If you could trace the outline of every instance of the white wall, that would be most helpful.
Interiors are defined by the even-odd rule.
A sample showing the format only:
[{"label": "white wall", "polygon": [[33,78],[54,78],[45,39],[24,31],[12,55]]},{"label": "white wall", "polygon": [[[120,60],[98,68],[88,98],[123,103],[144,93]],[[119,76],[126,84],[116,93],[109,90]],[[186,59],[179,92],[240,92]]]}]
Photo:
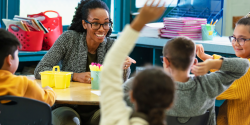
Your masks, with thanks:
[{"label": "white wall", "polygon": [[233,16],[245,16],[249,11],[250,13],[250,0],[224,0],[224,9],[223,16],[224,14],[223,19],[223,26],[224,32],[223,30],[223,35],[228,36],[232,35],[233,33],[232,23],[233,21]]}]

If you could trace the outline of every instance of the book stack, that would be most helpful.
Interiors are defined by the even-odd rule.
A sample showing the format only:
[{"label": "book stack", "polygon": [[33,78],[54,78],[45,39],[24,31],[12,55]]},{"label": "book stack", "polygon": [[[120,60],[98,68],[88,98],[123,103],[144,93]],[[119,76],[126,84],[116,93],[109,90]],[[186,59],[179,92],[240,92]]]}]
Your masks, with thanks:
[{"label": "book stack", "polygon": [[[17,26],[23,30],[24,31],[43,31],[44,33],[45,34],[49,32],[43,25],[40,21],[35,18],[22,17],[15,15],[13,19],[2,19],[7,29],[8,27],[9,29],[9,25],[13,24]],[[10,27],[14,30],[19,30],[15,28],[17,27]]]},{"label": "book stack", "polygon": [[168,38],[172,38],[180,36],[185,36],[190,38],[194,40],[200,40],[202,39],[202,35],[201,24],[205,24],[207,23],[207,19],[200,18],[184,17],[179,17],[177,18],[164,18],[164,28],[163,28],[159,31],[161,32],[160,36],[163,37]]},{"label": "book stack", "polygon": [[149,23],[144,26],[140,33],[140,37],[159,37],[160,33],[160,29],[164,28],[164,26],[163,22],[158,22],[160,23]]}]

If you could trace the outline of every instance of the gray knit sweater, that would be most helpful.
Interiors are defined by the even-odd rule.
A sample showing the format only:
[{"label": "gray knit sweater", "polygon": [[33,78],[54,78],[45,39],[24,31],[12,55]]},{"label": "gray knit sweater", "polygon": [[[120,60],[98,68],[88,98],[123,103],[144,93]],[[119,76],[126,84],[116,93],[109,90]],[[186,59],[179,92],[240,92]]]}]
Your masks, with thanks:
[{"label": "gray knit sweater", "polygon": [[[180,82],[176,82],[177,87],[176,94],[176,98],[173,107],[167,111],[167,116],[177,116],[182,118],[177,119],[181,122],[185,122],[191,117],[198,116],[203,114],[207,111],[211,112],[210,113],[208,125],[216,125],[215,114],[214,108],[216,96],[220,95],[224,91],[229,88],[229,87],[234,81],[234,80],[238,79],[246,73],[249,67],[249,62],[247,59],[233,58],[224,58],[224,60],[220,69],[221,70],[206,75],[195,77],[190,77],[188,81],[184,83]],[[124,84],[124,92],[127,93],[131,88],[132,80],[130,80]],[[125,99],[130,106],[128,94],[125,94]]]},{"label": "gray knit sweater", "polygon": [[[67,30],[69,31],[66,31],[59,37],[51,48],[44,56],[37,66],[34,72],[35,78],[40,79],[41,77],[39,73],[39,72],[52,70],[53,66],[57,65],[60,63],[61,67],[59,68],[63,71],[68,71],[72,72],[77,73],[85,72],[86,70],[87,57],[88,49],[86,41],[86,35],[85,33],[81,33],[71,30]],[[105,38],[105,40],[101,43],[97,49],[97,63],[98,63],[102,64],[105,56],[107,52],[110,48],[112,45],[114,41],[114,39],[109,38]],[[124,81],[129,77],[130,73],[130,68],[127,69],[129,70],[124,70]]]}]

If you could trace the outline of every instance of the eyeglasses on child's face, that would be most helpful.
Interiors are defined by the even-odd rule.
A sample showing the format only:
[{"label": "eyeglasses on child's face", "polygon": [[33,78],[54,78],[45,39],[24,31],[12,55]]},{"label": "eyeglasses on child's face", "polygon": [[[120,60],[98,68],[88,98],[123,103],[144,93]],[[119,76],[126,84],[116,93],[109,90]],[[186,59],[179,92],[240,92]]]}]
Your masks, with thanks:
[{"label": "eyeglasses on child's face", "polygon": [[232,44],[235,44],[235,42],[238,42],[239,45],[243,46],[245,42],[246,41],[250,40],[250,39],[238,38],[237,38],[233,36],[229,36],[229,39]]},{"label": "eyeglasses on child's face", "polygon": [[112,24],[111,22],[106,22],[103,24],[98,23],[96,22],[90,23],[89,21],[85,20],[85,22],[91,24],[91,28],[94,30],[98,30],[102,25],[105,30],[111,29],[109,28],[113,25]]}]

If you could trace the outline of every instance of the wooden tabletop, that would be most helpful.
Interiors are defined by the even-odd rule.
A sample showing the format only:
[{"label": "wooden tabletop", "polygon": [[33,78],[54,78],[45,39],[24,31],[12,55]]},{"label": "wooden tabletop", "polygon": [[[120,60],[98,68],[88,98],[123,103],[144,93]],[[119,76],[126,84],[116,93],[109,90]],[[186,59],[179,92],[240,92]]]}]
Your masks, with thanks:
[{"label": "wooden tabletop", "polygon": [[[91,92],[92,91],[97,92],[98,94],[99,90],[91,90],[91,84],[75,82],[71,82],[70,87],[65,89],[60,89],[52,88],[55,92],[57,95],[56,102],[54,103],[59,104],[68,104],[85,105],[99,105],[99,96]],[[27,78],[34,80],[40,85],[41,85],[41,80],[38,80],[33,77],[34,76],[30,76]]]}]

